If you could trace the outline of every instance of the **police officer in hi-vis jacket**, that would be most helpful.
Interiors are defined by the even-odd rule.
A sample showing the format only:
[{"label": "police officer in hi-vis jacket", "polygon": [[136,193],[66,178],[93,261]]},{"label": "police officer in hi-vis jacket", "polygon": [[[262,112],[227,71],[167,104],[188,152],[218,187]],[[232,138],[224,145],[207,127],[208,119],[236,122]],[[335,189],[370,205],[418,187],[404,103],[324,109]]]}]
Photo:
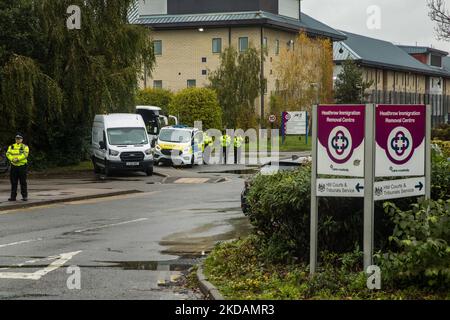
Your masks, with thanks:
[{"label": "police officer in hi-vis jacket", "polygon": [[27,145],[23,144],[23,134],[17,134],[15,138],[15,144],[9,146],[6,156],[11,163],[10,177],[11,185],[11,197],[7,200],[12,201],[16,201],[18,184],[20,180],[21,192],[23,201],[28,201],[27,180],[27,166],[29,153],[29,149]]}]

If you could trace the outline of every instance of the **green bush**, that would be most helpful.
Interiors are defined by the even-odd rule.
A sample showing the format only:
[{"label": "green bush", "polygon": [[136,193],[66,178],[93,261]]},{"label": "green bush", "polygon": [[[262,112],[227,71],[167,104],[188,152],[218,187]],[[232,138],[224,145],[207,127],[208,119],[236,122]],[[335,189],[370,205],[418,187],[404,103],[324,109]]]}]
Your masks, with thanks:
[{"label": "green bush", "polygon": [[212,128],[221,130],[222,126],[222,112],[215,91],[207,88],[187,88],[176,94],[169,105],[169,113],[178,117],[180,123],[187,125],[193,126],[195,121],[203,121],[203,130]]},{"label": "green bush", "polygon": [[415,285],[450,289],[450,200],[445,201],[441,200],[437,201],[429,200],[412,205],[412,209],[405,211],[401,210],[391,203],[385,203],[386,211],[390,216],[395,225],[394,233],[390,240],[397,246],[397,250],[391,251],[385,255],[379,255],[379,264],[383,272],[384,282],[393,285]]},{"label": "green bush", "polygon": [[435,200],[442,199],[446,200],[450,198],[450,162],[445,159],[440,159],[436,158],[433,162],[432,165],[431,194],[431,198]]},{"label": "green bush", "polygon": [[241,240],[219,244],[206,259],[204,265],[205,274],[227,299],[264,300],[293,300],[316,299],[372,299],[376,300],[409,299],[450,299],[449,292],[411,287],[398,289],[382,286],[382,290],[368,290],[366,285],[367,277],[360,267],[362,254],[357,247],[351,252],[343,255],[324,251],[321,255],[322,265],[318,273],[311,279],[307,264],[297,263],[271,263],[266,260],[264,245],[259,237],[253,235]]},{"label": "green bush", "polygon": [[438,140],[446,141],[450,141],[450,124],[443,124],[438,127],[432,130],[432,138]]},{"label": "green bush", "polygon": [[[247,214],[255,230],[265,242],[264,249],[267,253],[267,258],[272,261],[285,261],[294,257],[307,262],[309,256],[310,204],[310,188],[311,166],[305,166],[296,171],[279,173],[271,176],[258,175],[252,180],[247,199],[249,209]],[[319,198],[319,250],[328,250],[332,252],[351,252],[357,244],[362,248],[363,228],[363,198],[333,198]],[[375,202],[375,249],[380,250],[391,250],[392,243],[388,240],[394,229],[394,224],[383,208],[383,202]],[[432,173],[432,199],[450,199],[450,162],[437,160],[433,162]],[[393,202],[400,210],[408,210],[412,204],[417,201],[417,197],[397,199]]]},{"label": "green bush", "polygon": [[[310,226],[310,188],[311,166],[306,166],[292,172],[283,172],[270,176],[259,175],[254,178],[247,196],[249,208],[247,214],[256,231],[264,240],[269,260],[276,261],[285,260],[293,256],[303,261],[307,261],[309,256]],[[349,198],[322,198],[319,204],[319,247],[324,250],[339,252],[345,252],[352,251],[357,243],[361,243],[363,226],[363,203],[361,199]],[[380,214],[381,208],[377,210],[376,221],[377,225],[390,226],[387,218]],[[388,226],[377,230],[381,235],[376,239],[386,239],[392,230]],[[378,247],[383,247],[387,241],[378,240]]]},{"label": "green bush", "polygon": [[450,158],[450,141],[433,140],[432,143],[434,148],[436,148],[438,152],[439,152],[441,157],[446,158],[444,159]]},{"label": "green bush", "polygon": [[136,99],[136,103],[139,105],[156,106],[162,109],[163,113],[167,114],[169,109],[169,105],[172,100],[174,95],[170,90],[160,89],[147,88],[147,89],[140,90],[137,94]]}]

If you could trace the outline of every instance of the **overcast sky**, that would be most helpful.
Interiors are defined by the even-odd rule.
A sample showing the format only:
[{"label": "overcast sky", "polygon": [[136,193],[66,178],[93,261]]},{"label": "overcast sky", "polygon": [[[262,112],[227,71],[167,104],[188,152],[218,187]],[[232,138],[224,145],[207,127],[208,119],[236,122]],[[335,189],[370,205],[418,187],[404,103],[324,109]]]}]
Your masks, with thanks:
[{"label": "overcast sky", "polygon": [[[434,24],[429,18],[426,0],[303,0],[302,5],[302,10],[307,14],[337,29],[343,30],[389,41],[399,44],[413,45],[432,46],[441,50],[450,51],[450,42],[438,41],[435,36],[434,28]],[[367,10],[372,5],[380,7],[381,19],[380,29],[368,29],[367,24],[368,17]]]}]

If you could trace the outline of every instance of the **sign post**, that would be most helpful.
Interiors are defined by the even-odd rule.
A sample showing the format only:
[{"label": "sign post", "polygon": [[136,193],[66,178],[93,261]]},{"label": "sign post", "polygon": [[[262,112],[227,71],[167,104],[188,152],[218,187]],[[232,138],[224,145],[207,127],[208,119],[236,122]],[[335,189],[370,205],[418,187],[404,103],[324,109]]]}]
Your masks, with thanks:
[{"label": "sign post", "polygon": [[282,128],[283,138],[288,135],[306,135],[306,145],[308,142],[308,113],[305,111],[298,112],[282,112]]},{"label": "sign post", "polygon": [[310,227],[310,275],[314,274],[316,270],[318,248],[318,213],[317,184],[316,182],[317,178],[317,160],[318,162],[317,154],[318,136],[317,138],[318,112],[318,106],[314,104],[312,115],[312,167],[311,186]]},{"label": "sign post", "polygon": [[330,196],[337,197],[364,197],[365,187],[363,179],[317,179],[317,175],[332,175],[350,177],[364,177],[364,151],[365,105],[321,105],[313,107],[312,153],[313,157],[311,185],[311,212],[310,255],[310,273],[315,274],[317,263],[318,212],[318,197]]},{"label": "sign post", "polygon": [[[364,197],[364,228],[363,245],[365,270],[373,264],[374,236],[374,201],[420,196],[424,196],[429,200],[431,191],[431,106],[419,105],[370,105],[321,105],[313,107],[312,148],[311,208],[310,273],[315,274],[317,263],[318,197]],[[319,175],[345,176],[345,178],[327,179],[318,178]],[[375,181],[375,178],[395,177],[397,179]]]},{"label": "sign post", "polygon": [[365,138],[364,173],[365,186],[364,195],[364,217],[363,222],[364,226],[363,241],[363,249],[364,271],[369,266],[373,264],[374,223],[374,196],[373,189],[375,165],[374,160],[374,136],[375,132],[374,119],[374,105],[366,105]]}]

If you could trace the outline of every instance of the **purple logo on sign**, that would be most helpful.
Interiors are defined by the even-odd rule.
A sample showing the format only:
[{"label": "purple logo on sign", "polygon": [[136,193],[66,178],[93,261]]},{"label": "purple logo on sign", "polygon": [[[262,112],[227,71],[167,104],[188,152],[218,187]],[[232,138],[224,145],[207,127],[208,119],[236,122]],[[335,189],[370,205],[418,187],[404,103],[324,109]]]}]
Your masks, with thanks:
[{"label": "purple logo on sign", "polygon": [[349,140],[342,131],[338,131],[336,135],[332,138],[332,148],[335,149],[336,153],[341,156],[342,155],[343,155],[345,151],[349,146]]},{"label": "purple logo on sign", "polygon": [[378,146],[384,150],[389,161],[396,165],[403,165],[410,161],[415,151],[423,142],[425,138],[425,105],[378,105],[376,111],[376,141]]},{"label": "purple logo on sign", "polygon": [[391,147],[395,152],[397,156],[401,157],[405,154],[408,149],[410,145],[410,142],[403,131],[398,131],[395,135],[391,140]]},{"label": "purple logo on sign", "polygon": [[361,146],[364,140],[365,105],[332,105],[328,106],[322,105],[318,109],[318,136],[319,142],[327,151],[328,156],[334,163],[341,164],[347,163],[352,157],[355,149]]}]

